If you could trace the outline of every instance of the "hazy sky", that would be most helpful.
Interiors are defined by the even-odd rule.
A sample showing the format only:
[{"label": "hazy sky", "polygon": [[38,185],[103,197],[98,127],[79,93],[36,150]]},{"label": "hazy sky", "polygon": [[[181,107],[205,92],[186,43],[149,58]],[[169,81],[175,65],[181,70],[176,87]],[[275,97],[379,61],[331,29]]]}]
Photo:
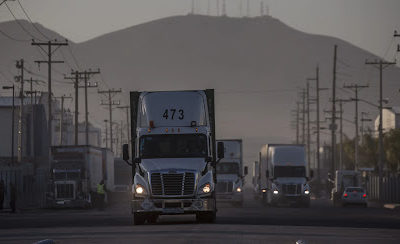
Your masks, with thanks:
[{"label": "hazy sky", "polygon": [[[390,52],[385,56],[388,58],[393,56],[396,44],[400,42],[400,38],[394,41],[393,34],[394,29],[400,30],[400,0],[250,0],[250,16],[256,16],[260,14],[260,2],[262,1],[269,6],[270,15],[297,29],[307,32],[338,37],[382,56],[391,44]],[[189,13],[191,6],[191,0],[19,0],[33,21],[38,22],[76,42],[81,42],[102,34],[163,17],[175,15],[183,15]],[[229,16],[240,16],[240,2],[242,1],[242,14],[246,14],[247,0],[227,0],[227,12]],[[216,0],[196,0],[196,13],[207,14],[207,7],[210,2],[210,11],[213,16],[216,12]],[[20,8],[17,1],[11,2],[7,3],[18,18],[25,18]],[[12,19],[12,17],[4,5],[0,9],[0,22]],[[221,4],[223,0],[218,0]]]}]

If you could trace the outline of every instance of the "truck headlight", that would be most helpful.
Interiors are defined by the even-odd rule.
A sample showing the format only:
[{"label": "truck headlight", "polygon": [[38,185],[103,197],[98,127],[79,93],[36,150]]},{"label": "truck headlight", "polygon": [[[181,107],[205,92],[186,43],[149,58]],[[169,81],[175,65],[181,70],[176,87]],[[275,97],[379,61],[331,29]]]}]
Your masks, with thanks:
[{"label": "truck headlight", "polygon": [[274,190],[273,193],[275,195],[279,194],[278,190]]},{"label": "truck headlight", "polygon": [[208,183],[204,185],[203,184],[202,188],[201,188],[203,193],[209,193],[211,190],[211,185]]},{"label": "truck headlight", "polygon": [[236,190],[236,192],[240,192],[239,193],[243,190],[239,187],[237,187]]},{"label": "truck headlight", "polygon": [[144,195],[146,193],[145,190],[145,189],[142,185],[138,184],[137,184],[135,188],[135,193],[139,195]]},{"label": "truck headlight", "polygon": [[304,193],[304,194],[309,195],[310,193],[310,191],[309,190],[305,190]]}]

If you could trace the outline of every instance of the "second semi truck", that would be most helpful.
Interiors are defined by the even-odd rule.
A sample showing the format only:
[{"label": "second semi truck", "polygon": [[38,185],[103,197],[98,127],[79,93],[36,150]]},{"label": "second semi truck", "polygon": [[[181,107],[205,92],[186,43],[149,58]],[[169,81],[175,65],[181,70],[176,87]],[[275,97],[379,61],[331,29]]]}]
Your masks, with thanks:
[{"label": "second semi truck", "polygon": [[310,175],[312,178],[312,172],[309,173],[304,145],[288,144],[267,144],[262,147],[260,153],[260,192],[262,201],[269,205],[276,205],[284,203],[307,207],[310,205],[310,195],[311,191],[308,182]]},{"label": "second semi truck", "polygon": [[243,158],[242,139],[232,139],[230,140],[217,140],[217,142],[222,142],[224,145],[224,158],[217,165],[217,186],[216,190],[218,202],[221,202],[233,204],[235,206],[243,206],[243,193],[244,177],[247,173],[247,167],[243,168]]}]

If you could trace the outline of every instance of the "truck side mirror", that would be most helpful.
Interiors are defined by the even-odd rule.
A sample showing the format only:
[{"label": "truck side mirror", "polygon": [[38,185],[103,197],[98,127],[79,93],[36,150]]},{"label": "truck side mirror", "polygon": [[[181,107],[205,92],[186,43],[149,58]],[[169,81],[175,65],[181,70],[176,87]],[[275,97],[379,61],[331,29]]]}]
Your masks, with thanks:
[{"label": "truck side mirror", "polygon": [[224,143],[222,142],[218,142],[217,147],[217,155],[218,159],[220,159],[224,158],[224,149],[225,151],[224,147]]},{"label": "truck side mirror", "polygon": [[125,161],[129,160],[129,145],[127,144],[123,144],[122,151],[123,149],[123,160]]},{"label": "truck side mirror", "polygon": [[269,170],[266,170],[266,178],[269,178]]},{"label": "truck side mirror", "polygon": [[247,175],[248,173],[248,166],[245,166],[244,169],[244,175]]}]

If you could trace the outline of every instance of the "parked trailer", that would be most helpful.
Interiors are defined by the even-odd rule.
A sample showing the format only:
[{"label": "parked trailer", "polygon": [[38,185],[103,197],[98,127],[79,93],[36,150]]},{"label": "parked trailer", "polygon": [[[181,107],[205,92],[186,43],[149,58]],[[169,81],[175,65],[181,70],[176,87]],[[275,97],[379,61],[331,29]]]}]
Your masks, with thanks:
[{"label": "parked trailer", "polygon": [[267,144],[262,147],[260,153],[260,186],[261,190],[259,193],[263,202],[274,206],[285,203],[308,207],[310,203],[310,187],[308,183],[309,176],[304,145],[288,144]]},{"label": "parked trailer", "polygon": [[217,140],[217,143],[221,141],[224,145],[224,159],[220,160],[217,165],[217,185],[216,189],[217,199],[218,202],[234,204],[232,205],[236,206],[243,206],[243,193],[244,177],[247,173],[247,167],[243,168],[243,164],[242,139],[232,139],[228,140],[224,139],[225,140]]},{"label": "parked trailer", "polygon": [[[130,92],[132,153],[133,157],[132,173],[133,177],[131,208],[134,225],[146,222],[156,222],[159,215],[178,214],[195,214],[198,221],[205,222],[214,222],[216,218],[215,170],[217,158],[215,144],[214,90],[207,90],[203,91],[179,91],[157,92]],[[123,145],[124,161],[129,159],[129,145]],[[224,157],[222,148],[218,153],[219,158]],[[224,145],[218,144],[219,149]]]},{"label": "parked trailer", "polygon": [[48,193],[46,198],[48,207],[90,207],[95,199],[97,190],[97,186],[100,181],[105,179],[107,164],[106,160],[109,156],[104,157],[104,155],[110,155],[100,148],[89,146],[55,146],[51,148],[51,155],[52,159],[51,166],[51,172],[49,184],[50,190]]},{"label": "parked trailer", "polygon": [[349,170],[337,170],[335,173],[335,179],[334,183],[335,185],[331,192],[331,199],[333,202],[334,206],[341,206],[342,204],[342,200],[341,202],[342,195],[346,187],[361,187],[361,174],[359,171]]}]

